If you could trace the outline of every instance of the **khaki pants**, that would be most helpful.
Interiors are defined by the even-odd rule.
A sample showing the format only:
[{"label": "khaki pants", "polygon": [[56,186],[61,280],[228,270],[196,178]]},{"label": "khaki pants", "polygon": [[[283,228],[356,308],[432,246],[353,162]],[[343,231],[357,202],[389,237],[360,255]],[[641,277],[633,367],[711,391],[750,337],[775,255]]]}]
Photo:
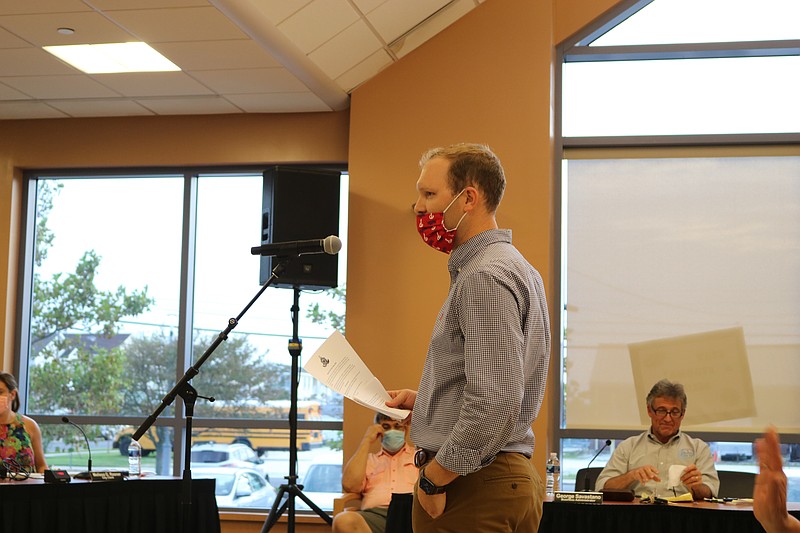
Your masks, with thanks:
[{"label": "khaki pants", "polygon": [[446,496],[446,505],[444,513],[436,519],[432,519],[420,505],[415,496],[413,507],[413,528],[415,533],[451,533],[480,532],[537,533],[541,518],[544,489],[540,476],[527,457],[516,453],[500,453],[490,465],[472,474],[458,478],[448,485]]}]

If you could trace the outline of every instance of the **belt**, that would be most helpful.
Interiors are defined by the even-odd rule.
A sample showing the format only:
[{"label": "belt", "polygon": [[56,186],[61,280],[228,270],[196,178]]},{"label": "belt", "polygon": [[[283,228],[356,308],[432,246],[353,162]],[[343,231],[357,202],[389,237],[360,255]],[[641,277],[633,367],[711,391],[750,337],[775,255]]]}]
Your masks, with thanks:
[{"label": "belt", "polygon": [[421,468],[429,462],[435,458],[436,452],[434,451],[428,450],[421,448],[417,448],[414,455],[414,464],[417,468]]}]

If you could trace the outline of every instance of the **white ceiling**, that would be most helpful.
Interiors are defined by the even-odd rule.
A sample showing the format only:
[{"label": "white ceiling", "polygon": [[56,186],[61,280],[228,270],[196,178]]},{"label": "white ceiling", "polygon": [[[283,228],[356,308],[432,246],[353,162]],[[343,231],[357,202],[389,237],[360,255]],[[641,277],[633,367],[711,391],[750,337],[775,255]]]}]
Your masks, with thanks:
[{"label": "white ceiling", "polygon": [[[349,107],[349,92],[432,37],[485,0],[0,0],[0,119],[16,119],[199,114],[308,112],[339,110]],[[183,69],[179,72],[108,74],[84,74],[41,49],[46,45],[89,44],[143,40]],[[63,27],[75,29],[73,35],[61,35],[57,30]]]}]

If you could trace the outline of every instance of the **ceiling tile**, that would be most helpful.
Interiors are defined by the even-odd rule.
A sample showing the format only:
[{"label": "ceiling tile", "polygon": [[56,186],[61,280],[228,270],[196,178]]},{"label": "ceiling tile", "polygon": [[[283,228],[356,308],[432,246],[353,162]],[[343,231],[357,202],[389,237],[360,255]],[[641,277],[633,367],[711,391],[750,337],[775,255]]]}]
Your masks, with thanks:
[{"label": "ceiling tile", "polygon": [[253,41],[247,40],[228,40],[226,41],[217,41],[161,43],[152,46],[158,51],[184,70],[190,71],[199,70],[234,69],[253,68],[280,67],[279,63],[259,45]]},{"label": "ceiling tile", "polygon": [[346,2],[327,0],[315,0],[277,26],[302,52],[307,54],[355,22],[359,17],[358,13]]},{"label": "ceiling tile", "polygon": [[363,15],[375,9],[379,6],[388,0],[353,0],[353,2]]},{"label": "ceiling tile", "polygon": [[298,112],[326,112],[332,110],[321,99],[312,93],[284,93],[262,94],[232,95],[226,98],[245,111],[251,113],[275,113]]},{"label": "ceiling tile", "polygon": [[308,88],[284,68],[223,70],[209,71],[194,71],[190,74],[218,94],[278,93],[293,92],[307,92]]},{"label": "ceiling tile", "polygon": [[15,119],[61,118],[67,118],[67,115],[43,103],[37,102],[24,102],[0,102],[0,120]]},{"label": "ceiling tile", "polygon": [[388,0],[367,14],[367,18],[374,28],[388,44],[449,3],[452,0],[418,0],[411,2],[404,0]]},{"label": "ceiling tile", "polygon": [[369,57],[340,76],[336,80],[337,84],[345,91],[350,92],[356,87],[376,74],[394,62],[392,58],[384,49],[380,49]]},{"label": "ceiling tile", "polygon": [[382,48],[382,44],[364,21],[358,21],[309,54],[309,58],[323,70],[330,78],[334,79],[363,60]]},{"label": "ceiling tile", "polygon": [[53,13],[65,12],[91,11],[91,8],[81,0],[0,0],[0,13],[7,14]]},{"label": "ceiling tile", "polygon": [[[0,17],[0,25],[17,35],[31,44],[36,46],[57,45],[86,44],[132,41],[134,37],[98,13],[67,13],[6,16]],[[62,35],[56,31],[61,27],[66,27],[74,29],[76,33],[69,35]]]},{"label": "ceiling tile", "polygon": [[403,57],[425,42],[429,40],[438,33],[476,7],[475,0],[457,0],[446,8],[441,10],[427,20],[401,39],[393,42],[390,47],[393,53],[399,58]]},{"label": "ceiling tile", "polygon": [[151,72],[149,73],[130,73],[98,74],[94,77],[103,84],[126,96],[135,97],[158,96],[195,95],[212,94],[211,90],[199,83],[183,72]]},{"label": "ceiling tile", "polygon": [[[326,112],[337,106],[329,103],[331,91],[351,91],[435,34],[482,0],[263,0],[0,0],[0,118],[33,118],[79,116],[109,116],[226,113]],[[87,75],[42,50],[40,45],[136,41],[146,41],[182,68],[183,72]],[[255,41],[222,13],[227,2],[233,2],[271,34],[266,36],[257,32]],[[72,35],[59,35],[56,28],[66,26],[76,30]],[[384,47],[401,34],[405,39],[394,43],[391,51]]]},{"label": "ceiling tile", "polygon": [[209,97],[191,97],[169,98],[153,98],[138,100],[139,104],[159,115],[183,115],[206,114],[227,114],[242,113],[242,110],[238,108],[225,98],[217,96],[211,96]]},{"label": "ceiling tile", "polygon": [[118,94],[89,77],[81,75],[74,75],[70,76],[23,76],[11,78],[0,78],[6,84],[36,99],[67,98],[89,98],[118,97]]},{"label": "ceiling tile", "polygon": [[133,101],[125,99],[88,99],[84,100],[53,100],[47,102],[52,106],[72,117],[95,117],[118,116],[136,116],[153,115],[154,113]]},{"label": "ceiling tile", "polygon": [[2,83],[2,78],[0,78],[0,100],[27,100],[31,99],[31,97],[18,91],[11,87]]},{"label": "ceiling tile", "polygon": [[313,0],[251,0],[254,5],[260,10],[273,25],[277,26],[286,19],[307,5]]},{"label": "ceiling tile", "polygon": [[91,5],[100,10],[144,9],[170,8],[175,7],[208,6],[208,0],[91,0]]},{"label": "ceiling tile", "polygon": [[57,75],[65,75],[76,74],[77,70],[67,65],[43,50],[36,48],[25,48],[23,49],[6,49],[0,50],[0,74],[5,77],[18,76]]},{"label": "ceiling tile", "polygon": [[109,11],[107,13],[113,20],[140,39],[149,43],[167,42],[242,39],[248,38],[236,25],[215,8],[209,7],[197,7]]},{"label": "ceiling tile", "polygon": [[16,48],[31,47],[30,43],[27,42],[13,34],[1,27],[0,28],[0,48]]}]

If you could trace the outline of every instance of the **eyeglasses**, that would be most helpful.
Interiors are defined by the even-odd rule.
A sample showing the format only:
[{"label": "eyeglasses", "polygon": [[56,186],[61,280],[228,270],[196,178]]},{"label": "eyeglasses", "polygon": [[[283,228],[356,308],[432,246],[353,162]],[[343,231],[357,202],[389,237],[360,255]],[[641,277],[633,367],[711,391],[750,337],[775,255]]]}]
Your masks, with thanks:
[{"label": "eyeglasses", "polygon": [[651,408],[658,418],[665,418],[668,413],[672,418],[678,418],[684,415],[684,411],[675,407],[671,410],[667,410],[666,408],[661,408],[653,409]]}]

